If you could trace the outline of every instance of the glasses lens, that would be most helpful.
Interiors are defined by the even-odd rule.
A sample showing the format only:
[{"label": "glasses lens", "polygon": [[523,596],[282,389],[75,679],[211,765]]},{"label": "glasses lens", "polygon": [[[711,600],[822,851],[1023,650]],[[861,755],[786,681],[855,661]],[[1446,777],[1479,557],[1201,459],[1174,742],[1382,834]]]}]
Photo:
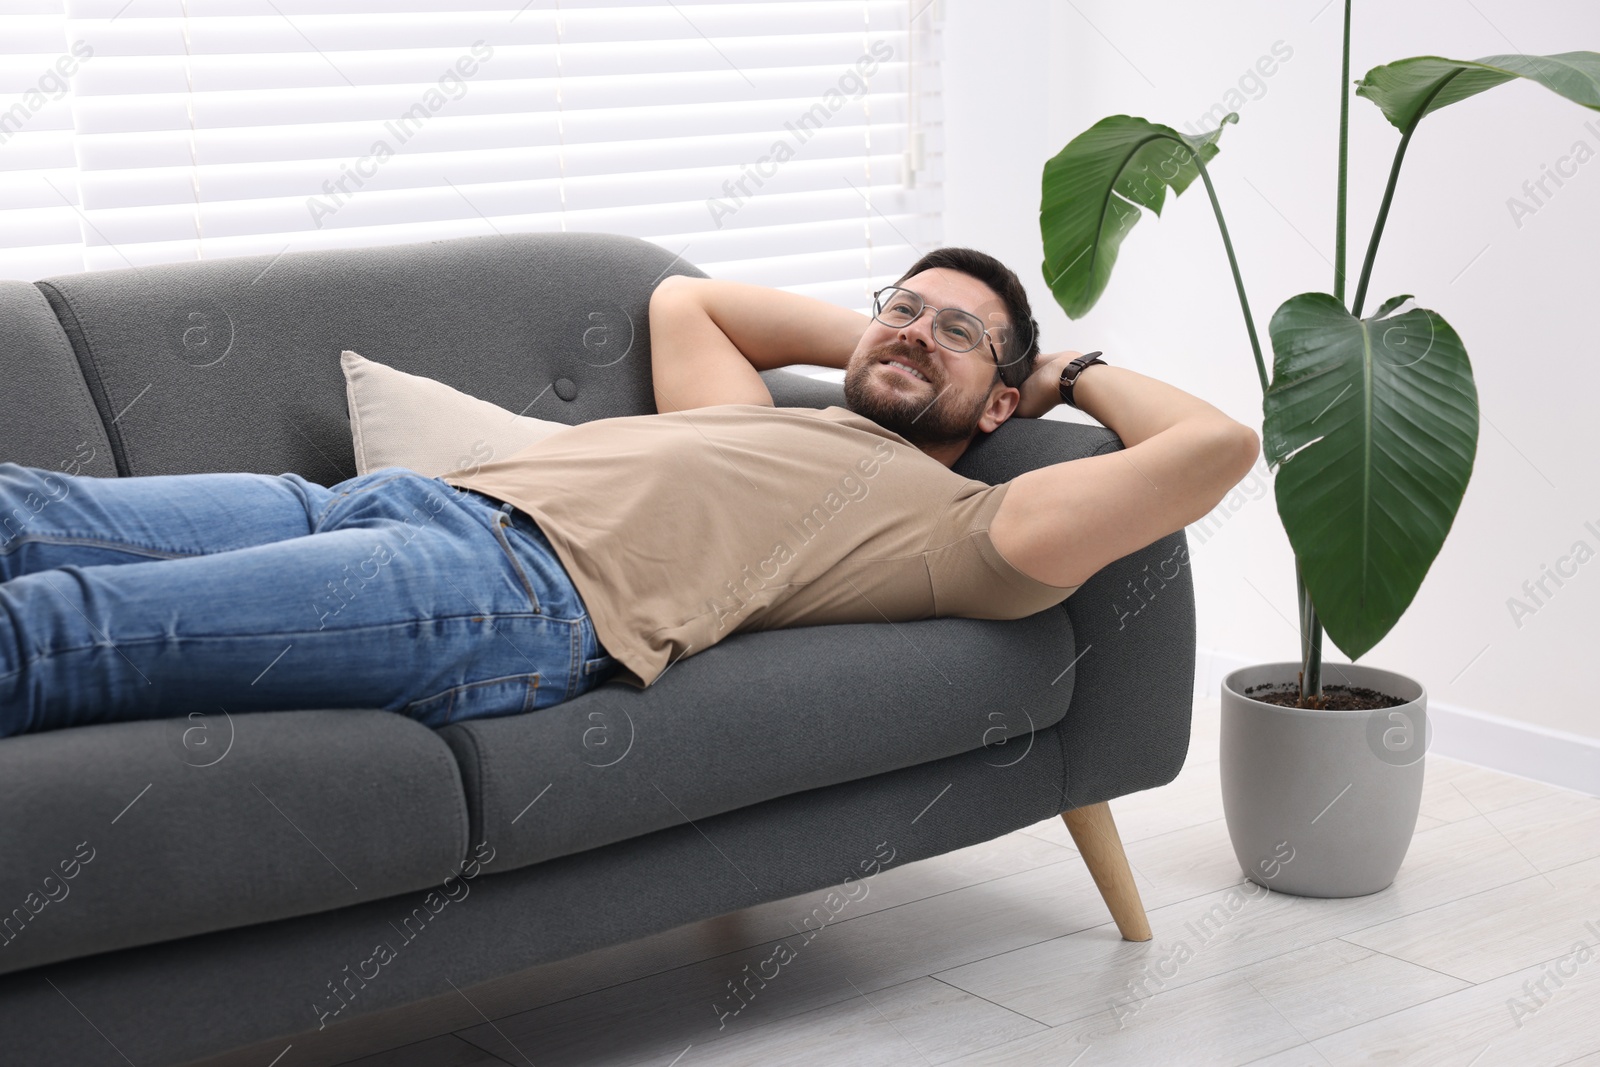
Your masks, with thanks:
[{"label": "glasses lens", "polygon": [[919,296],[906,290],[891,287],[880,292],[877,302],[878,306],[876,317],[887,325],[896,326],[903,326],[915,319],[922,309],[923,304]]},{"label": "glasses lens", "polygon": [[935,335],[939,343],[954,351],[960,352],[969,351],[978,345],[982,338],[983,330],[981,322],[971,314],[955,309],[946,309],[939,312],[935,319]]}]

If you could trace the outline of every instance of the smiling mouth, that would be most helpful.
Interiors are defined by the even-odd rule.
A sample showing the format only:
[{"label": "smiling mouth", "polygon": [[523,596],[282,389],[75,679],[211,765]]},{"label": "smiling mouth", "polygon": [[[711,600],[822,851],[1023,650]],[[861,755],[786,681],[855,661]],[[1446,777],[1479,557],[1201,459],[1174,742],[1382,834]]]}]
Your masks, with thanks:
[{"label": "smiling mouth", "polygon": [[924,382],[931,383],[924,373],[908,364],[892,359],[879,361],[894,372]]}]

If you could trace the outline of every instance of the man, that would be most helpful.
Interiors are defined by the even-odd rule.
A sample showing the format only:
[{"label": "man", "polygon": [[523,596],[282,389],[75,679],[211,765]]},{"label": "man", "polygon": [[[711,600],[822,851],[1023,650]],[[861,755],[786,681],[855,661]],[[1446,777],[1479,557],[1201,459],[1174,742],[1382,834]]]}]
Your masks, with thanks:
[{"label": "man", "polygon": [[[90,722],[297,707],[385,707],[433,725],[539,709],[579,695],[613,675],[638,688],[652,684],[676,662],[745,629],[947,616],[1019,618],[1060,602],[1102,566],[1200,519],[1254,466],[1256,434],[1198,398],[1124,368],[1097,363],[1075,370],[1071,401],[1121,436],[1125,450],[1037,469],[993,487],[950,469],[973,439],[1015,415],[1039,417],[1060,401],[1062,371],[1078,352],[1056,353],[1039,364],[1035,324],[1017,276],[985,253],[952,247],[929,253],[876,297],[871,317],[810,298],[740,283],[675,276],[661,281],[650,299],[651,364],[658,414],[583,422],[474,469],[434,479],[392,466],[325,488],[294,475],[212,474],[93,480],[0,462],[0,737]],[[776,408],[758,371],[800,363],[844,369],[846,408]]]}]

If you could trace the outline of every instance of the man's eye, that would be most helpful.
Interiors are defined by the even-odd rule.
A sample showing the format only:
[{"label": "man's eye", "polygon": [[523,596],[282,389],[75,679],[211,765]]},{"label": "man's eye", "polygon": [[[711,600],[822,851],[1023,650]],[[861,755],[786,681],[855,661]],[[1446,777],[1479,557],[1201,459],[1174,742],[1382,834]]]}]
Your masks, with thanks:
[{"label": "man's eye", "polygon": [[902,300],[891,305],[890,310],[899,313],[909,314],[912,309],[910,304]]},{"label": "man's eye", "polygon": [[954,335],[963,341],[969,340],[971,335],[967,329],[958,325],[953,327],[947,327],[948,332]]}]

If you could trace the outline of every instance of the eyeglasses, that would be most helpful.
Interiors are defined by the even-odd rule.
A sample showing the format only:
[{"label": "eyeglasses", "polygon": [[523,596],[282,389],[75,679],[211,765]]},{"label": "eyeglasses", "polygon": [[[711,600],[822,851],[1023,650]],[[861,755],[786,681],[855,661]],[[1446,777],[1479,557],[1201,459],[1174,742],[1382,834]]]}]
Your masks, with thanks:
[{"label": "eyeglasses", "polygon": [[[997,373],[1000,365],[997,352],[987,330],[977,316],[957,308],[933,308],[933,336],[939,344],[954,352],[967,352],[976,348],[981,341],[988,341],[993,355]],[[874,292],[874,319],[886,325],[898,328],[913,323],[928,306],[920,295],[911,290],[890,286]]]}]

